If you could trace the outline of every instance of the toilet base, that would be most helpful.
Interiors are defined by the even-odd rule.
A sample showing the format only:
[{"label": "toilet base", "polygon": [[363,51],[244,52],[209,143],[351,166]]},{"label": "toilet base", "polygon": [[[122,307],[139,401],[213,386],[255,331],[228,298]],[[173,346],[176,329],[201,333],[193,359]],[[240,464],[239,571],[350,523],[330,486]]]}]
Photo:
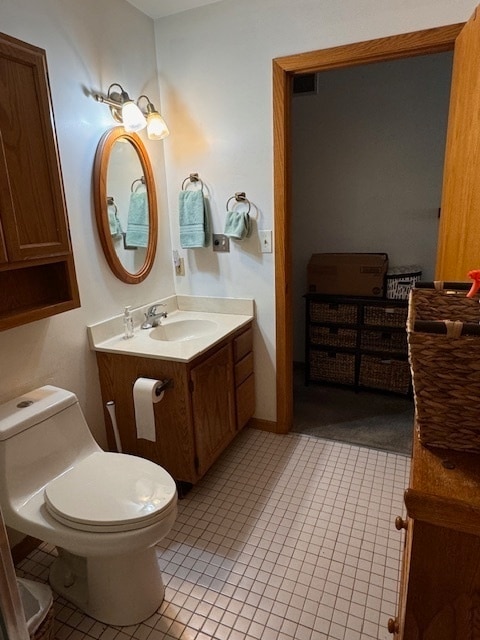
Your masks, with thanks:
[{"label": "toilet base", "polygon": [[127,626],[139,623],[152,615],[162,603],[165,591],[154,546],[135,553],[118,556],[96,557],[83,558],[63,549],[58,548],[58,557],[54,562],[50,570],[49,581],[55,591],[94,619],[113,626]]}]

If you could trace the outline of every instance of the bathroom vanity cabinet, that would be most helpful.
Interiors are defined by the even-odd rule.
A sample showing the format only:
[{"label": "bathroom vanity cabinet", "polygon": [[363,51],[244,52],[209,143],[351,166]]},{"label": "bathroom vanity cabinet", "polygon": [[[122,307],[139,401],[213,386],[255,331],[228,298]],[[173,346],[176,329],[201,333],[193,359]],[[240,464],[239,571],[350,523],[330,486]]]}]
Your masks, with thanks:
[{"label": "bathroom vanity cabinet", "polygon": [[0,291],[0,331],[80,306],[72,252],[51,103],[45,51],[0,33]]},{"label": "bathroom vanity cabinet", "polygon": [[395,527],[406,530],[397,618],[388,620],[388,628],[396,640],[475,640],[480,637],[480,469],[478,454],[424,448],[415,435],[409,488],[405,492],[407,520],[397,517]]},{"label": "bathroom vanity cabinet", "polygon": [[[115,400],[116,416],[123,452],[142,456],[161,465],[178,481],[194,484],[200,479],[236,435],[254,414],[253,332],[251,322],[189,362],[183,362],[154,358],[103,352],[96,352],[103,402]],[[136,438],[133,386],[138,377],[144,377],[171,381],[162,400],[154,405],[156,429],[156,442]],[[115,451],[115,442],[109,414],[104,411],[110,448]]]}]

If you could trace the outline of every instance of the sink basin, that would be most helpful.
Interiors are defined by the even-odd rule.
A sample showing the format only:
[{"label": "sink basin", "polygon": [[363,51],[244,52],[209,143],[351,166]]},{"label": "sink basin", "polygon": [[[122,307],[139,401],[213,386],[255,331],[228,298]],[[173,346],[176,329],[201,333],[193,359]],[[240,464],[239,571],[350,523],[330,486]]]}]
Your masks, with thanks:
[{"label": "sink basin", "polygon": [[203,337],[210,335],[216,332],[218,328],[218,324],[214,321],[202,319],[182,319],[184,320],[165,321],[165,323],[152,329],[149,334],[151,338],[162,341],[181,342]]}]

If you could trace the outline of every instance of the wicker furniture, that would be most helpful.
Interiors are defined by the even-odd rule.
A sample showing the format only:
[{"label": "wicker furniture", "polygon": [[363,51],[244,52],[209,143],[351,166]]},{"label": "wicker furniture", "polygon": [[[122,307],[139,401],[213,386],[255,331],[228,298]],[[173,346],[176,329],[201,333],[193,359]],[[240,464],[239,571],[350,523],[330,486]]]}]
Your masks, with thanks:
[{"label": "wicker furniture", "polygon": [[420,288],[412,289],[407,327],[410,358],[413,375],[418,435],[422,444],[454,450],[480,452],[480,426],[478,404],[480,393],[480,318],[479,294],[467,299],[466,294],[470,288],[469,283],[436,283],[436,288],[425,283]]},{"label": "wicker furniture", "polygon": [[357,390],[363,388],[373,390],[385,391],[408,395],[411,390],[411,378],[407,355],[407,336],[406,331],[407,309],[407,301],[372,298],[361,298],[315,294],[306,294],[306,328],[305,383],[327,383],[350,386]]}]

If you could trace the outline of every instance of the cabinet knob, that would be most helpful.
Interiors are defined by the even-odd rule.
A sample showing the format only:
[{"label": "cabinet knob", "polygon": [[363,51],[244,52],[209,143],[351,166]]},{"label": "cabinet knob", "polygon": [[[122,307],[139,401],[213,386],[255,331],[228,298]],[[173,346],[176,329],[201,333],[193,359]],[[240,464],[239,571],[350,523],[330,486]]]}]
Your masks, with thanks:
[{"label": "cabinet knob", "polygon": [[395,617],[395,619],[389,618],[387,626],[388,632],[394,634],[394,633],[398,633],[399,629],[399,626],[398,621]]},{"label": "cabinet knob", "polygon": [[401,516],[397,516],[395,520],[395,526],[397,530],[407,529],[407,520],[403,520]]}]

